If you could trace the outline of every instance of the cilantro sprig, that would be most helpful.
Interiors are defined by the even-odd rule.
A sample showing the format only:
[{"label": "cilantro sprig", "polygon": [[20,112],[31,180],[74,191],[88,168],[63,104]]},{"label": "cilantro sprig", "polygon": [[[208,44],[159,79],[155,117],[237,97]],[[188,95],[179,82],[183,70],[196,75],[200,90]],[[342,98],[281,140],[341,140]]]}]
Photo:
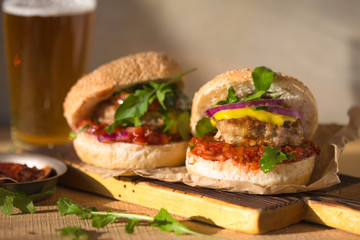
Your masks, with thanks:
[{"label": "cilantro sprig", "polygon": [[273,147],[266,147],[263,149],[264,155],[259,159],[260,168],[264,173],[268,173],[277,163],[280,163],[287,159],[295,160],[295,156],[293,154],[289,153],[285,153],[280,150],[280,149]]},{"label": "cilantro sprig", "polygon": [[174,78],[166,82],[159,83],[155,82],[150,82],[148,86],[144,85],[142,89],[136,89],[134,94],[129,95],[124,101],[117,109],[115,113],[114,119],[114,123],[106,127],[106,131],[110,134],[114,131],[114,126],[127,126],[131,125],[138,126],[142,124],[140,119],[147,111],[150,104],[156,99],[157,99],[162,108],[166,111],[166,97],[172,93],[173,91],[171,84],[186,75],[196,70],[196,67],[186,72],[179,74]]},{"label": "cilantro sprig", "polygon": [[55,187],[50,188],[47,190],[43,192],[35,194],[30,195],[26,195],[24,192],[11,191],[4,189],[6,188],[0,187],[0,211],[7,215],[11,215],[13,212],[14,208],[18,208],[22,213],[35,213],[36,210],[33,201],[35,199],[42,196],[54,193],[55,191]]},{"label": "cilantro sprig", "polygon": [[156,227],[163,231],[169,232],[173,232],[177,235],[184,234],[189,234],[215,239],[221,239],[212,236],[199,233],[191,230],[184,225],[179,222],[169,214],[166,210],[162,208],[155,217],[152,217],[143,215],[124,213],[119,213],[110,211],[104,212],[97,211],[96,207],[85,207],[69,199],[65,198],[60,198],[57,203],[58,205],[58,209],[62,217],[63,216],[73,214],[80,217],[84,219],[92,219],[92,226],[98,228],[103,227],[110,223],[114,223],[117,219],[122,218],[128,219],[128,222],[124,230],[128,233],[133,233],[135,226],[139,225],[140,221],[147,221],[151,223],[151,226]]}]

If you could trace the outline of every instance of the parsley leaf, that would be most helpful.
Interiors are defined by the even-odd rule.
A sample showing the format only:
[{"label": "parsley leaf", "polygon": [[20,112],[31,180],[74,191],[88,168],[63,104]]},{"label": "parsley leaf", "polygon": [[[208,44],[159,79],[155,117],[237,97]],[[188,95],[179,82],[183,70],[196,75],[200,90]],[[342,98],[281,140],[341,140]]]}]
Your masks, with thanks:
[{"label": "parsley leaf", "polygon": [[86,124],[82,127],[80,128],[75,132],[70,132],[69,134],[69,138],[70,140],[74,140],[77,136],[79,134],[84,131],[84,130],[90,126],[90,124],[88,123]]},{"label": "parsley leaf", "polygon": [[72,236],[72,239],[74,240],[78,240],[82,239],[84,240],[88,239],[88,234],[81,229],[81,228],[74,226],[70,226],[63,228],[54,230],[57,232],[60,232],[61,234],[61,236]]},{"label": "parsley leaf", "polygon": [[17,208],[23,213],[35,213],[35,207],[33,203],[33,200],[39,197],[46,195],[51,194],[55,192],[55,187],[50,188],[47,190],[43,192],[35,194],[30,195],[26,195],[25,193],[6,190],[5,188],[1,187],[0,188],[0,211],[7,215],[11,215],[15,206]]},{"label": "parsley leaf", "polygon": [[206,133],[210,133],[215,131],[218,129],[212,125],[209,117],[204,117],[198,121],[196,127],[196,136],[203,137]]},{"label": "parsley leaf", "polygon": [[268,173],[275,165],[275,164],[280,163],[289,158],[293,160],[295,159],[295,156],[290,153],[285,153],[280,150],[280,149],[273,147],[266,147],[263,149],[264,155],[259,159],[260,168],[264,173]]},{"label": "parsley leaf", "polygon": [[99,228],[99,227],[103,227],[110,223],[115,222],[119,218],[125,218],[129,220],[125,228],[127,233],[134,233],[134,227],[138,225],[140,221],[149,221],[151,224],[151,226],[159,228],[160,230],[169,232],[172,231],[177,235],[182,234],[190,234],[209,238],[218,239],[218,238],[192,231],[172,217],[166,210],[162,208],[156,216],[152,217],[143,215],[124,213],[116,213],[111,211],[103,212],[99,212],[93,207],[88,208],[80,205],[73,201],[66,198],[60,198],[58,201],[58,210],[62,216],[70,214],[74,214],[83,218],[87,218],[92,219],[92,226]]},{"label": "parsley leaf", "polygon": [[253,70],[252,75],[253,80],[255,88],[259,91],[267,91],[270,87],[273,81],[273,78],[274,72],[270,69],[266,67],[262,66],[261,67],[257,67]]}]

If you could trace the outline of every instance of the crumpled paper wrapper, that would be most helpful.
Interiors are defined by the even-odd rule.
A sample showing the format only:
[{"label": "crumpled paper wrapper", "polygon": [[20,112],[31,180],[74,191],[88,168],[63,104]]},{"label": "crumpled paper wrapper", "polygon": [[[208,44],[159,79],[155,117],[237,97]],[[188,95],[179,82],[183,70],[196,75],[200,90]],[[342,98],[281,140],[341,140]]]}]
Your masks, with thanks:
[{"label": "crumpled paper wrapper", "polygon": [[350,120],[348,125],[344,126],[335,124],[319,125],[313,140],[321,150],[320,155],[316,157],[315,166],[308,185],[288,185],[265,187],[259,185],[246,182],[213,179],[206,177],[192,175],[187,172],[185,166],[165,168],[147,169],[130,171],[124,170],[113,170],[103,169],[83,163],[79,160],[73,159],[85,169],[100,174],[103,178],[130,175],[137,175],[148,178],[171,182],[180,182],[195,187],[204,187],[227,191],[255,194],[274,194],[302,192],[326,188],[339,183],[340,181],[337,175],[338,171],[338,164],[339,158],[347,143],[358,139],[360,135],[360,107],[352,107],[348,112]]}]

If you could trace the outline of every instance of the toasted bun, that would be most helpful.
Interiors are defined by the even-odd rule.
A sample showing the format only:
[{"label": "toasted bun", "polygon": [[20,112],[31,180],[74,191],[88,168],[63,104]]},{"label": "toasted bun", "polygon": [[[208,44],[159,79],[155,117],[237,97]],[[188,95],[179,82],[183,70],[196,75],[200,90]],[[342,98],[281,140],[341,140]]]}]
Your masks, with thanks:
[{"label": "toasted bun", "polygon": [[[212,80],[203,85],[195,94],[193,99],[192,112],[190,124],[192,133],[195,134],[195,128],[197,123],[202,117],[206,116],[205,111],[210,108],[220,100],[226,99],[229,87],[233,86],[236,92],[239,97],[246,96],[256,91],[255,90],[251,74],[253,69],[239,69],[237,70],[229,71],[217,76]],[[300,122],[304,130],[304,136],[305,140],[311,139],[315,132],[318,124],[318,114],[316,101],[307,87],[301,82],[290,76],[279,73],[275,73],[273,83],[271,86],[270,91],[276,91],[280,94],[284,94],[280,97],[284,100],[284,105],[293,109],[301,110],[303,113],[303,117]]]},{"label": "toasted bun", "polygon": [[[145,52],[121,58],[101,66],[89,74],[79,79],[75,85],[71,89],[67,95],[64,104],[64,115],[70,127],[74,129],[80,120],[90,116],[97,104],[103,100],[109,98],[113,93],[129,86],[150,81],[158,81],[173,78],[183,71],[174,59],[163,53],[151,52]],[[182,79],[179,84],[183,84]]]},{"label": "toasted bun", "polygon": [[102,168],[111,169],[126,169],[130,170],[139,169],[146,169],[169,166],[168,167],[184,164],[186,150],[188,143],[184,141],[182,142],[173,143],[162,145],[146,145],[144,146],[135,144],[118,142],[110,143],[100,143],[95,136],[82,132],[76,138],[73,143],[76,152],[80,159],[85,162]]},{"label": "toasted bun", "polygon": [[187,171],[191,174],[209,177],[217,179],[240,181],[249,182],[260,185],[265,187],[277,185],[293,184],[298,185],[306,185],[310,178],[314,165],[315,156],[297,162],[289,163],[277,164],[271,171],[265,174],[261,170],[255,171],[247,171],[235,161],[231,159],[226,161],[213,161],[207,160],[188,151],[187,155],[186,164]]}]

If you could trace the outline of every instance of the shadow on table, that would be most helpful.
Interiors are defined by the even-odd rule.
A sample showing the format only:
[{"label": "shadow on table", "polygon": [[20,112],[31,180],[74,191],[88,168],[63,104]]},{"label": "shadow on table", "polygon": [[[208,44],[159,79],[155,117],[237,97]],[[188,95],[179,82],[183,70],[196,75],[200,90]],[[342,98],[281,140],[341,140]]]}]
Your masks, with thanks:
[{"label": "shadow on table", "polygon": [[294,234],[305,233],[321,231],[331,229],[331,228],[326,226],[314,223],[307,222],[303,221],[277,230],[275,230],[264,234],[267,235],[272,235],[270,236],[277,235],[287,235]]}]

